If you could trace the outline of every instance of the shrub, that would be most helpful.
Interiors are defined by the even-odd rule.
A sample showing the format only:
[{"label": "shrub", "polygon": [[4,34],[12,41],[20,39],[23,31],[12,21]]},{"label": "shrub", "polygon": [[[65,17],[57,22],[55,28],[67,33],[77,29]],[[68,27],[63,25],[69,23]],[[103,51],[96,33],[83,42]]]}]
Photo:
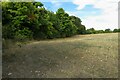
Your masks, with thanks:
[{"label": "shrub", "polygon": [[33,34],[28,28],[24,28],[24,29],[16,31],[15,36],[14,38],[16,39],[14,40],[23,41],[27,40],[32,39]]}]

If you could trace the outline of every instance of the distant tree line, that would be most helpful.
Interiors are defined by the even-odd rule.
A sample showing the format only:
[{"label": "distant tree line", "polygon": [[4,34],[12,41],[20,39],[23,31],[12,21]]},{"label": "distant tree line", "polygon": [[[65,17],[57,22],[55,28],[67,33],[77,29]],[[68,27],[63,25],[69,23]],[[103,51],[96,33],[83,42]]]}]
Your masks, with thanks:
[{"label": "distant tree line", "polygon": [[109,28],[104,30],[96,30],[93,28],[88,29],[86,30],[86,34],[93,34],[106,33],[115,33],[120,32],[120,28],[118,29],[114,29],[113,31],[110,29]]},{"label": "distant tree line", "polygon": [[[93,28],[89,29],[86,30],[86,27],[80,23],[82,22],[81,19],[75,16],[71,16],[67,13],[65,11],[63,8],[59,8],[56,12],[56,13],[53,12],[45,9],[43,4],[40,2],[2,2],[2,37],[5,39],[14,39],[18,40],[35,39],[51,39],[55,38],[68,37],[78,34],[89,34],[104,33],[111,32],[111,30],[107,29],[105,31],[101,30],[98,30],[98,31]],[[112,32],[120,32],[120,29],[116,29]]]}]

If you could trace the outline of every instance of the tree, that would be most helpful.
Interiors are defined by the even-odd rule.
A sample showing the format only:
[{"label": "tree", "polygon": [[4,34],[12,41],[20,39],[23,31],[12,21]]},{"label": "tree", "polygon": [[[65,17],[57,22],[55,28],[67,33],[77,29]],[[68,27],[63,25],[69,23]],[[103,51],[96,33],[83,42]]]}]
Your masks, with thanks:
[{"label": "tree", "polygon": [[82,22],[80,18],[74,16],[70,16],[70,18],[75,26],[77,27],[77,33],[80,34],[85,34],[86,30],[85,26],[80,23]]},{"label": "tree", "polygon": [[64,10],[63,8],[59,8],[56,13],[56,15],[59,20],[57,20],[61,23],[60,24],[59,28],[60,26],[59,30],[62,37],[66,37],[71,36],[75,34],[76,34],[77,30],[77,27],[74,25],[69,16]]},{"label": "tree", "polygon": [[102,30],[96,30],[96,34],[103,33],[105,32]]},{"label": "tree", "polygon": [[109,29],[105,29],[105,33],[110,33],[113,32]]},{"label": "tree", "polygon": [[[29,2],[3,2],[2,7],[3,7],[2,9],[3,13],[2,11],[3,17],[2,15],[3,19],[2,17],[3,25],[3,31],[5,31],[3,35],[4,38],[14,38],[17,32],[17,31],[22,30],[25,28],[27,28],[31,31],[35,31],[33,30],[36,29],[38,27],[37,24],[38,26],[37,21],[38,23],[37,18],[38,20],[37,12],[38,8],[37,7],[40,6],[41,8],[42,4],[43,3],[37,2],[39,3]],[[38,5],[36,6],[36,4],[40,4]],[[12,34],[7,34],[10,33]]]},{"label": "tree", "polygon": [[54,12],[48,11],[49,18],[48,19],[52,24],[53,28],[54,26],[53,36],[58,38],[59,36],[60,38],[60,32],[59,34],[60,30],[60,23],[55,13],[54,15]]},{"label": "tree", "polygon": [[118,32],[120,32],[120,28],[119,27]]},{"label": "tree", "polygon": [[95,34],[96,32],[94,28],[89,28],[91,29],[87,29],[86,33],[89,34]]},{"label": "tree", "polygon": [[66,11],[62,8],[59,8],[56,13],[56,14],[53,12],[45,9],[43,4],[40,2],[3,2],[2,7],[2,17],[3,33],[3,38],[8,39],[20,39],[27,38],[40,39],[44,39],[49,38],[49,39],[53,38],[64,37],[68,37],[74,35],[78,33],[83,34],[85,31],[85,26],[80,23],[82,22],[78,17],[72,16],[74,17],[69,16],[69,14],[65,12]]},{"label": "tree", "polygon": [[114,29],[113,32],[118,32],[118,29]]}]

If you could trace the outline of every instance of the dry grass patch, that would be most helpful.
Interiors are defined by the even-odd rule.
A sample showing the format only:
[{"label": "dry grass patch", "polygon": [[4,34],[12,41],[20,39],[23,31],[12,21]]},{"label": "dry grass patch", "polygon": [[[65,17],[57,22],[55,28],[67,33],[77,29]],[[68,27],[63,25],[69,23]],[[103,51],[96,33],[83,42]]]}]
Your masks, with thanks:
[{"label": "dry grass patch", "polygon": [[[112,33],[108,34],[104,34],[86,35],[79,35],[69,38],[58,39],[52,40],[38,41],[34,41],[30,43],[25,45],[20,48],[19,47],[15,49],[13,48],[10,50],[5,49],[7,50],[2,54],[6,54],[8,55],[6,59],[6,55],[4,56],[3,57],[4,62],[3,63],[3,77],[19,77],[29,78],[27,77],[36,78],[45,78],[43,77],[52,78],[61,78],[65,77],[72,78],[87,78],[92,77],[101,78],[113,78],[117,77],[118,73],[118,34],[116,33]],[[12,54],[9,55],[9,53],[14,53],[11,55]]]}]

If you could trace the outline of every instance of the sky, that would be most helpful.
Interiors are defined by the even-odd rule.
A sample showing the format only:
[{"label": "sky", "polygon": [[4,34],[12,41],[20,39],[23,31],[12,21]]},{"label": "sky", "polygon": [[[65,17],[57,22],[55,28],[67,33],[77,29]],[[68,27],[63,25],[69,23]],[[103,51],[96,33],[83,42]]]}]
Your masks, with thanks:
[{"label": "sky", "polygon": [[35,0],[41,2],[45,5],[43,6],[48,10],[55,12],[56,12],[58,8],[63,8],[69,15],[73,15],[78,17],[82,20],[82,24],[86,26],[87,29],[91,28],[95,28],[97,30],[103,30],[108,29],[108,28],[112,30],[116,28],[118,28],[118,4],[119,0]]}]

